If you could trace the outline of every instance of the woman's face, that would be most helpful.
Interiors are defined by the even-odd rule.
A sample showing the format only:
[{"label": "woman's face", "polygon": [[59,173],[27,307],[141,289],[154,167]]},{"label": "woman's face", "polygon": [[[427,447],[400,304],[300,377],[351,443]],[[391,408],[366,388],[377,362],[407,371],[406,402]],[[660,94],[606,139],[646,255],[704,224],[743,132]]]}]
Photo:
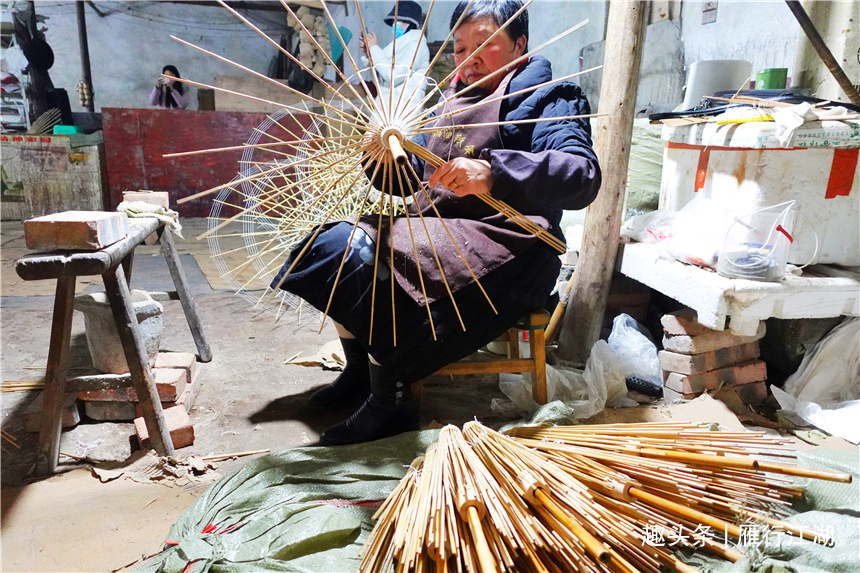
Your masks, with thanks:
[{"label": "woman's face", "polygon": [[162,74],[165,76],[168,76],[172,78],[174,78],[177,76],[170,70],[164,70]]},{"label": "woman's face", "polygon": [[[512,41],[508,33],[504,31],[497,35],[479,52],[475,54],[476,50],[499,28],[490,16],[479,19],[469,21],[461,25],[454,33],[454,56],[455,68],[466,62],[459,72],[461,81],[466,85],[471,85],[494,72],[500,69],[508,67],[513,61],[523,55],[527,41],[525,37],[520,37],[516,42]],[[481,84],[482,88],[493,92],[502,81],[504,74],[500,74]]]}]

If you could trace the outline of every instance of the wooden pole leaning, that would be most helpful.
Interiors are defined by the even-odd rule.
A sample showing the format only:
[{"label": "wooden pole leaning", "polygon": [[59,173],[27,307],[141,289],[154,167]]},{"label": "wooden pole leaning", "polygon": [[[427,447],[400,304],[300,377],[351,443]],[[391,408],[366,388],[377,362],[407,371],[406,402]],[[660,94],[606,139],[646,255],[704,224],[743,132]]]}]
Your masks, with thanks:
[{"label": "wooden pole leaning", "polygon": [[[200,361],[205,363],[212,361],[212,355],[210,347],[204,333],[194,299],[193,295],[188,285],[186,274],[182,266],[172,238],[172,233],[168,226],[162,226],[159,231],[159,243],[179,298],[194,341],[197,349]],[[130,269],[126,276],[130,275]]]},{"label": "wooden pole leaning", "polygon": [[143,412],[143,416],[151,442],[159,456],[173,456],[175,451],[165,419],[160,399],[157,393],[152,372],[150,368],[143,340],[141,336],[131,298],[131,294],[121,264],[117,264],[102,275],[107,296],[114,316],[118,334],[123,348],[133,385]]},{"label": "wooden pole leaning", "polygon": [[636,98],[649,4],[644,2],[625,2],[616,0],[609,3],[605,59],[599,106],[607,115],[598,120],[595,138],[595,150],[601,164],[602,176],[602,187],[595,202],[588,208],[579,263],[561,329],[559,343],[560,358],[579,365],[585,364],[594,343],[599,337],[619,241],[619,234],[626,184]]}]

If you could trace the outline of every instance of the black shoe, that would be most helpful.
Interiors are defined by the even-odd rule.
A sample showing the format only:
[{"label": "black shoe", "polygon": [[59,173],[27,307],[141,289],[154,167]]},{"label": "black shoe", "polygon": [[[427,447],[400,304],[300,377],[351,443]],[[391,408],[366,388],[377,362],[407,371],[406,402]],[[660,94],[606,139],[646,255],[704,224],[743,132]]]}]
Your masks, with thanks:
[{"label": "black shoe", "polygon": [[370,393],[370,378],[368,356],[363,347],[354,339],[340,339],[346,358],[346,364],[342,373],[331,383],[318,390],[309,397],[306,403],[307,407],[320,410],[327,409],[335,409],[366,399]]},{"label": "black shoe", "polygon": [[351,416],[345,421],[330,428],[323,433],[320,438],[321,443],[328,446],[334,446],[352,444],[373,441],[396,435],[404,432],[417,430],[419,426],[419,415],[417,407],[411,399],[402,401],[397,405],[389,403],[372,394],[365,403]]},{"label": "black shoe", "polygon": [[370,364],[371,395],[359,409],[345,421],[326,430],[321,437],[321,443],[328,445],[342,445],[373,441],[408,431],[418,430],[419,424],[419,409],[413,400],[409,391],[409,384],[401,383],[381,366]]}]

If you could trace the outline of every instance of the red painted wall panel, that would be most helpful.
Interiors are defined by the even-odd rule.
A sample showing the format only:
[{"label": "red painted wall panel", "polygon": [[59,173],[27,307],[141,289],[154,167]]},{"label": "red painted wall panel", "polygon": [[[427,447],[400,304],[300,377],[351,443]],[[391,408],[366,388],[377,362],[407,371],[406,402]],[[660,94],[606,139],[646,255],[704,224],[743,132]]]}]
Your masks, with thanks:
[{"label": "red painted wall panel", "polygon": [[[102,108],[110,204],[112,210],[120,203],[123,191],[145,189],[170,192],[170,205],[184,217],[208,217],[214,194],[178,205],[179,199],[230,181],[239,171],[240,150],[166,159],[161,156],[168,153],[240,145],[248,141],[253,129],[263,122],[268,114],[248,112],[191,111],[147,109]],[[285,118],[279,122],[300,135],[301,130],[295,118]],[[304,125],[310,124],[308,116],[301,116]]]}]

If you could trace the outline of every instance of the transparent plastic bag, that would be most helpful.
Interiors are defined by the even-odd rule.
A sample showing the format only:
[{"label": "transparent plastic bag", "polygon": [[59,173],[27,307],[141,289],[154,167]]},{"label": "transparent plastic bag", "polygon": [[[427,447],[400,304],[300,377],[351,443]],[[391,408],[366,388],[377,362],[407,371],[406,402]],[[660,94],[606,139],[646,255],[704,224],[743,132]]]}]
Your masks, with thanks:
[{"label": "transparent plastic bag", "polygon": [[715,267],[725,235],[724,228],[724,209],[712,200],[702,197],[696,197],[679,211],[660,210],[629,218],[621,228],[621,235],[643,243],[652,244],[661,257],[704,266]]},{"label": "transparent plastic bag", "polygon": [[[563,363],[555,365],[547,365],[547,393],[549,402],[559,400],[571,409],[575,418],[580,419],[590,418],[607,407],[626,407],[638,405],[635,401],[628,399],[625,375],[618,359],[605,341],[600,340],[595,343],[584,371],[577,369]],[[491,409],[494,413],[507,417],[534,413],[539,407],[533,396],[533,385],[531,375],[500,374],[499,388],[511,401],[495,399],[491,402]]]},{"label": "transparent plastic bag", "polygon": [[662,378],[659,365],[657,348],[646,329],[630,316],[622,313],[614,318],[612,331],[608,339],[608,346],[613,352],[618,361],[625,378],[637,377],[656,387],[662,387]]},{"label": "transparent plastic bag", "polygon": [[615,408],[620,407],[636,406],[636,402],[627,398],[626,375],[621,363],[614,352],[606,341],[598,340],[593,346],[583,374],[585,380],[589,387],[594,389],[596,395],[603,400],[596,400],[594,406],[599,406],[594,413],[601,411],[607,406]]}]

